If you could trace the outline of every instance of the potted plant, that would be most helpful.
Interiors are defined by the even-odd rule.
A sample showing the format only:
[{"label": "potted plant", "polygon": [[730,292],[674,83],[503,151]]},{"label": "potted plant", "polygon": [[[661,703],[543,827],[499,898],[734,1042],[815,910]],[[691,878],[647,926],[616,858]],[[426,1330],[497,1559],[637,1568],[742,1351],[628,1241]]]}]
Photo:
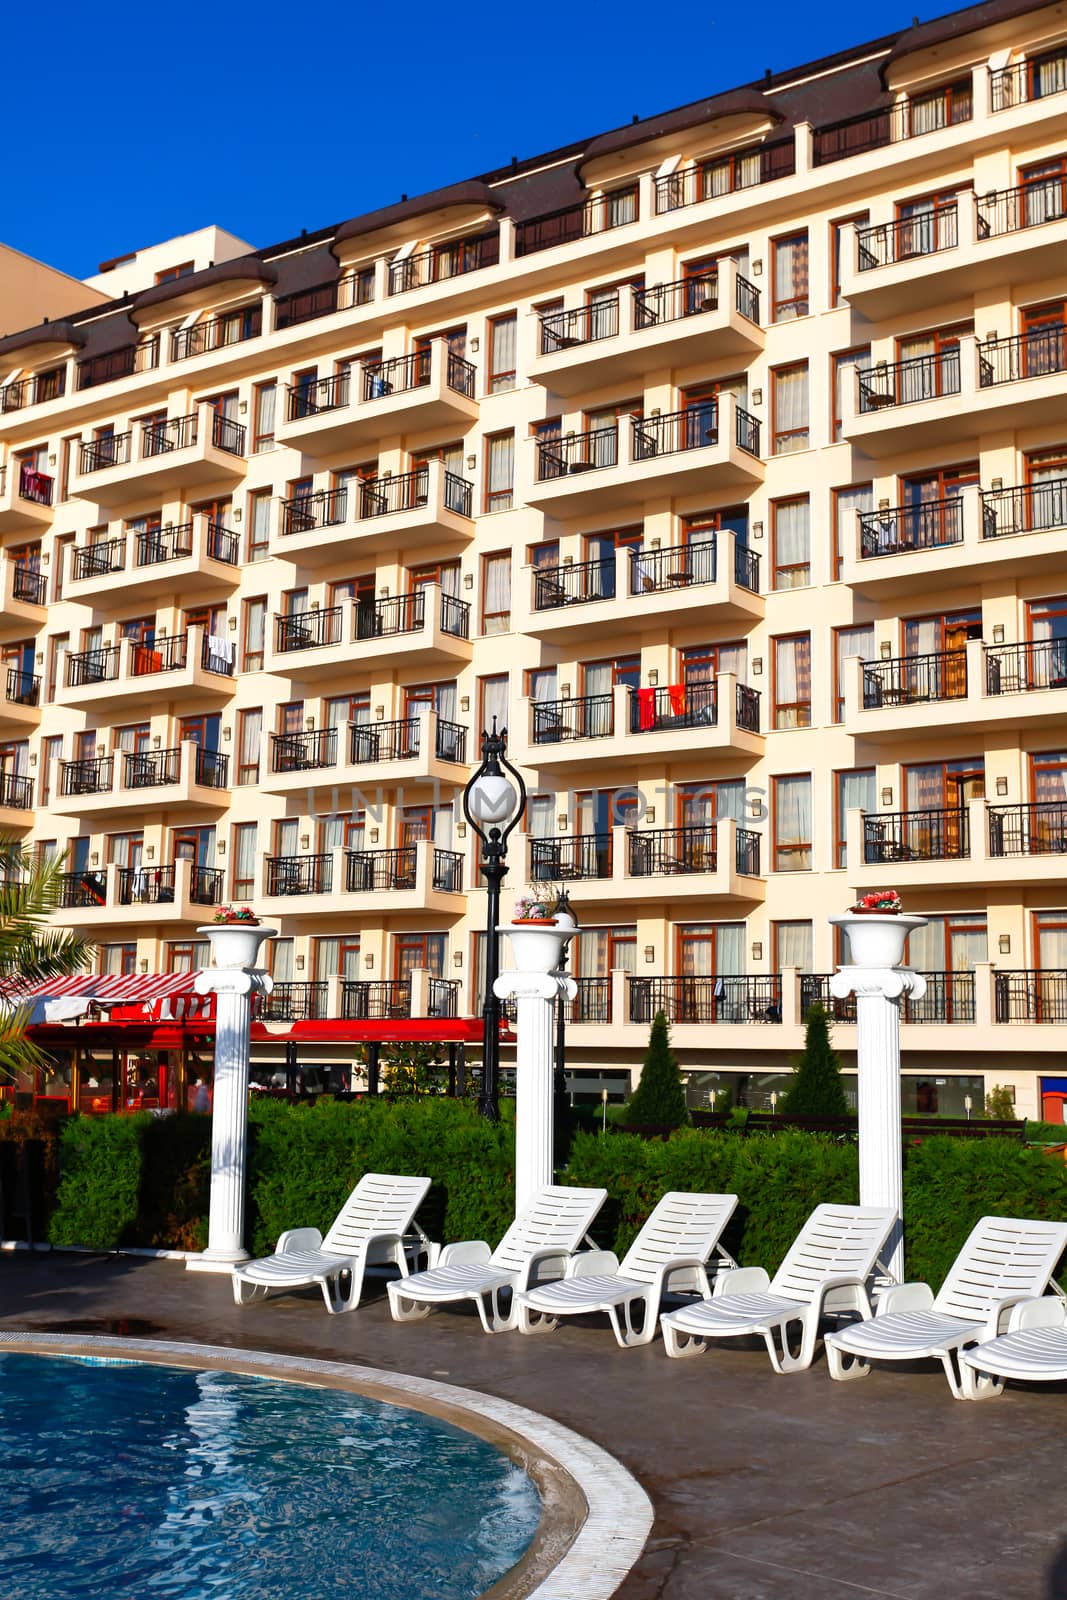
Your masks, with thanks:
[{"label": "potted plant", "polygon": [[556,912],[559,902],[559,894],[553,885],[540,885],[529,892],[517,898],[514,906],[512,921],[514,925],[554,926]]},{"label": "potted plant", "polygon": [[903,911],[902,901],[896,890],[887,890],[873,891],[863,896],[859,902],[849,908],[852,914],[869,915],[875,914],[898,915]]},{"label": "potted plant", "polygon": [[274,936],[278,930],[264,927],[250,907],[222,906],[216,909],[212,923],[197,928],[199,933],[207,937],[211,944],[215,967],[251,969],[257,965],[261,946],[266,939]]},{"label": "potted plant", "polygon": [[926,924],[926,918],[904,914],[900,895],[892,889],[872,892],[862,897],[845,916],[829,918],[830,923],[848,934],[851,966],[880,969],[900,966],[903,961],[905,943],[910,932]]}]

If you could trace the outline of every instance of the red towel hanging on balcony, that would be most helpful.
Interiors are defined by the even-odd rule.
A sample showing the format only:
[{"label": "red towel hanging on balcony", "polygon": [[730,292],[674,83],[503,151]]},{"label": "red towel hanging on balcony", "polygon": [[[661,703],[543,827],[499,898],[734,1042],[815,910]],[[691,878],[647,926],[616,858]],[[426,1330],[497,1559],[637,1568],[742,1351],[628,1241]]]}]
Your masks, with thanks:
[{"label": "red towel hanging on balcony", "polygon": [[656,719],[655,700],[656,692],[654,688],[642,688],[637,691],[639,729],[644,732],[654,728]]},{"label": "red towel hanging on balcony", "polygon": [[686,708],[686,690],[683,684],[670,685],[667,692],[672,716],[679,717],[684,715]]}]

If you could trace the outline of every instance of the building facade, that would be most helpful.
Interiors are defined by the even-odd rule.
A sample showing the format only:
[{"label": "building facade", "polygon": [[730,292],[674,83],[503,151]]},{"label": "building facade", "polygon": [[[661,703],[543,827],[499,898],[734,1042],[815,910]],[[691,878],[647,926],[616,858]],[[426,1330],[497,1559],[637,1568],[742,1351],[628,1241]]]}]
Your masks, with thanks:
[{"label": "building facade", "polygon": [[[826,919],[872,887],[893,886],[930,924],[909,952],[929,988],[904,1016],[906,1109],[960,1114],[994,1084],[1009,1084],[1021,1115],[1058,1108],[1067,1027],[1067,27],[1061,11],[988,4],[262,251],[231,239],[203,266],[186,239],[110,264],[97,289],[132,261],[132,293],[0,339],[1,827],[67,859],[65,919],[90,931],[106,971],[182,970],[207,958],[196,929],[220,900],[251,903],[282,930],[273,952],[278,1017],[477,1011],[486,901],[457,801],[491,719],[505,725],[531,799],[511,856],[511,885],[565,881],[582,921],[567,1062],[579,1087],[619,1089],[640,1060],[652,1014],[666,1009],[696,1100],[720,1089],[762,1105],[801,1042],[803,1012],[841,956]],[[850,1066],[853,1025],[840,1005],[836,1040]]]}]

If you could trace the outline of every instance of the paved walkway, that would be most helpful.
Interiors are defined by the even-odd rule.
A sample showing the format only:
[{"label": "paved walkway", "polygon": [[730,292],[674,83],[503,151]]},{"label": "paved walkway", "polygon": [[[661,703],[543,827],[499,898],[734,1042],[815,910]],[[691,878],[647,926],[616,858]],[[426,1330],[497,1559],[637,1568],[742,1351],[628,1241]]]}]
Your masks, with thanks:
[{"label": "paved walkway", "polygon": [[668,1362],[659,1342],[644,1350],[620,1351],[605,1326],[575,1325],[539,1339],[510,1334],[487,1339],[473,1317],[443,1312],[422,1325],[393,1325],[382,1293],[350,1315],[328,1318],[317,1293],[236,1309],[227,1279],[185,1272],[179,1263],[57,1255],[31,1259],[22,1253],[0,1257],[0,1327],[179,1338],[359,1362],[479,1388],[546,1413],[604,1445],[632,1471],[652,1496],[657,1520],[644,1556],[617,1593],[620,1600],[854,1600],[865,1595],[930,1600],[1047,1600],[1046,1570],[1067,1533],[1064,1467],[1067,1456],[1067,1386],[1012,1391],[997,1401],[970,1405],[952,1400],[938,1368],[914,1372],[884,1370],[852,1385],[831,1385],[820,1357],[810,1373],[776,1378],[763,1353],[735,1346],[689,1361]]}]

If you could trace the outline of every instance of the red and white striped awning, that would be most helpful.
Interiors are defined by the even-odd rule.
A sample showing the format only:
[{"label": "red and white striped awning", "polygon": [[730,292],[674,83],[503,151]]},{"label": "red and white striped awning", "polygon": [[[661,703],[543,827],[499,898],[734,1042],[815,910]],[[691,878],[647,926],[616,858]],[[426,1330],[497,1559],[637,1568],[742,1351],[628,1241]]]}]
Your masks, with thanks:
[{"label": "red and white striped awning", "polygon": [[4,997],[19,1004],[40,999],[80,997],[105,1006],[134,1005],[193,993],[196,972],[165,974],[118,975],[80,974],[55,978],[27,986],[12,982],[3,986]]}]

